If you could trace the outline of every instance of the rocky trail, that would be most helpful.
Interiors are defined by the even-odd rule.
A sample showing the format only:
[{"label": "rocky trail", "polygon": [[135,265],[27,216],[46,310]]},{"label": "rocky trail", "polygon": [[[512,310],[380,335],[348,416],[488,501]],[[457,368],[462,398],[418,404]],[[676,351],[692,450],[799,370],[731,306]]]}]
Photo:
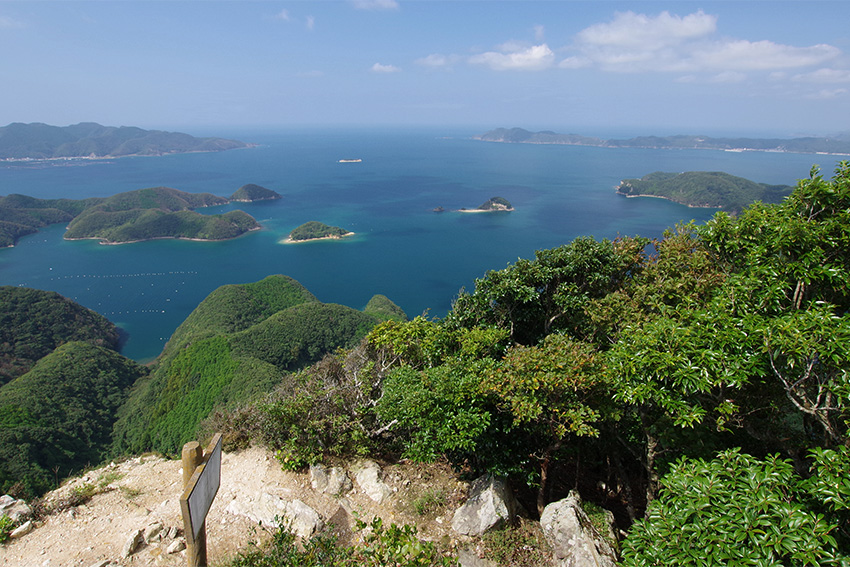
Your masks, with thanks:
[{"label": "rocky trail", "polygon": [[[182,490],[182,471],[180,461],[145,455],[119,464],[109,464],[68,482],[45,498],[47,506],[71,499],[73,495],[93,491],[94,495],[85,503],[67,508],[35,522],[31,532],[0,546],[0,565],[14,567],[175,566],[186,565],[179,500]],[[286,503],[298,501],[315,511],[344,538],[351,536],[350,527],[355,516],[367,521],[375,515],[396,523],[418,523],[421,537],[434,540],[450,537],[451,516],[447,519],[436,513],[422,516],[400,504],[404,499],[391,497],[399,492],[409,495],[421,489],[438,490],[453,500],[459,499],[465,491],[464,485],[436,469],[400,464],[375,473],[383,477],[377,489],[358,484],[336,487],[321,483],[314,490],[315,475],[283,471],[278,463],[266,449],[251,448],[235,453],[224,453],[222,457],[221,486],[206,521],[208,556],[210,565],[221,565],[252,541],[256,542],[270,536],[275,515],[286,514]],[[326,475],[333,484],[335,475]],[[331,493],[336,488],[342,495]]]}]

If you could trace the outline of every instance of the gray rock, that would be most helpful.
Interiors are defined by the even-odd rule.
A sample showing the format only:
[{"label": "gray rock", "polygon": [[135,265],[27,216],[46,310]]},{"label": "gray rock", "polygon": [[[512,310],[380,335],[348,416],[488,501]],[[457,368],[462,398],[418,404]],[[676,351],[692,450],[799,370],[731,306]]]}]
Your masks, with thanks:
[{"label": "gray rock", "polygon": [[33,521],[29,520],[19,526],[11,532],[9,537],[12,539],[16,539],[28,534],[33,530],[34,526]]},{"label": "gray rock", "polygon": [[178,553],[186,548],[186,542],[182,537],[171,542],[166,549],[166,554],[173,554]]},{"label": "gray rock", "polygon": [[17,523],[32,515],[32,509],[27,505],[25,501],[16,499],[9,495],[0,496],[0,515],[7,515],[13,522]]},{"label": "gray rock", "polygon": [[234,500],[226,507],[226,511],[233,514],[245,516],[256,522],[269,527],[284,527],[293,533],[301,537],[308,537],[324,527],[320,514],[298,499],[288,502],[277,496],[262,492],[255,502],[249,504],[241,501]]},{"label": "gray rock", "polygon": [[572,490],[567,498],[547,505],[541,516],[540,521],[544,534],[552,549],[557,567],[616,567],[616,552],[593,526],[581,506],[580,496]]},{"label": "gray rock", "polygon": [[306,538],[321,530],[324,526],[323,522],[319,514],[309,506],[301,501],[296,499],[287,503],[285,509],[285,517],[289,524],[287,529],[299,537]]},{"label": "gray rock", "polygon": [[326,494],[337,495],[350,491],[352,487],[352,483],[345,470],[340,467],[332,467],[328,468],[321,464],[317,464],[310,467],[311,483],[312,488]]},{"label": "gray rock", "polygon": [[143,535],[143,530],[139,529],[132,534],[126,541],[122,548],[122,557],[128,558],[137,550],[144,540]]},{"label": "gray rock", "polygon": [[454,514],[452,522],[452,528],[459,533],[472,536],[479,536],[489,530],[499,527],[505,523],[514,519],[517,508],[516,500],[504,480],[498,479],[489,474],[475,480],[470,488],[468,500]]},{"label": "gray rock", "polygon": [[351,470],[359,487],[375,502],[380,503],[392,494],[392,490],[381,479],[381,471],[380,466],[376,462],[369,460],[361,460],[352,465]]},{"label": "gray rock", "polygon": [[161,539],[164,528],[163,524],[159,522],[156,522],[149,525],[145,528],[143,537],[145,542],[149,544],[157,539]]},{"label": "gray rock", "polygon": [[105,567],[111,564],[111,561],[107,560],[101,560],[91,565],[90,567]]}]

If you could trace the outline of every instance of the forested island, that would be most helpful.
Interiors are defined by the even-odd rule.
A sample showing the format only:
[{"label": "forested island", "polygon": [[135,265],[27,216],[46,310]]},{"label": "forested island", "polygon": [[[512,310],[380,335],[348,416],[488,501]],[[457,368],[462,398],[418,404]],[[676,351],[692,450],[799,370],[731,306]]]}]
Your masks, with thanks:
[{"label": "forested island", "polygon": [[644,136],[627,139],[605,139],[574,134],[562,134],[551,131],[532,132],[521,128],[498,128],[475,137],[472,139],[494,142],[574,145],[619,148],[684,149],[710,149],[730,151],[762,151],[850,155],[850,138],[843,136],[829,138],[825,137],[777,138],[764,139],[754,138],[714,138],[706,136],[687,135],[665,136]]},{"label": "forested island", "polygon": [[13,123],[0,128],[0,160],[21,160],[75,158],[110,158],[132,156],[155,156],[178,153],[221,151],[252,146],[243,142],[213,137],[198,138],[182,133],[149,130],[133,127],[109,127],[94,123],[84,123],[63,127],[53,126],[41,123]]},{"label": "forested island", "polygon": [[309,221],[292,230],[285,242],[303,242],[312,240],[327,239],[339,239],[355,234],[342,228],[325,224],[318,221]]},{"label": "forested island", "polygon": [[617,188],[618,193],[628,197],[646,196],[663,198],[692,207],[701,207],[718,208],[731,212],[739,212],[746,206],[756,201],[767,203],[778,203],[792,192],[793,186],[758,183],[722,172],[695,172],[675,173],[655,172],[638,179],[624,179]]},{"label": "forested island", "polygon": [[252,202],[273,200],[277,200],[283,198],[280,194],[274,191],[255,184],[247,184],[242,186],[230,197],[230,201],[235,202]]},{"label": "forested island", "polygon": [[[148,368],[129,361],[110,347],[110,328],[93,317],[79,317],[83,332],[51,326],[66,308],[57,297],[33,290],[3,289],[14,310],[0,360],[11,380],[0,388],[0,489],[30,497],[56,484],[59,477],[105,459],[155,450],[173,456],[186,441],[220,430],[227,451],[255,443],[266,446],[286,471],[306,471],[310,465],[378,456],[387,462],[441,463],[471,478],[508,479],[504,492],[516,497],[528,518],[461,541],[498,541],[508,552],[536,546],[528,522],[544,519],[548,505],[574,496],[582,501],[582,524],[591,513],[610,540],[604,565],[843,565],[850,562],[850,293],[850,163],[842,162],[830,179],[814,170],[779,204],[756,202],[733,215],[720,211],[704,225],[680,224],[656,239],[628,235],[612,240],[583,237],[482,275],[470,291],[460,291],[445,318],[408,317],[386,297],[376,295],[363,310],[320,302],[296,281],[278,274],[250,284],[224,286],[211,293],[175,331],[158,360]],[[289,565],[314,565],[315,553],[338,554],[341,544],[330,530],[298,542],[276,531],[275,548],[233,565],[257,567],[286,556]],[[396,551],[415,529],[375,528]],[[453,561],[460,546],[434,541]],[[404,564],[388,554],[374,565]],[[499,566],[519,564],[503,554]],[[17,351],[34,342],[39,352]],[[415,540],[405,550],[423,549]]]},{"label": "forested island", "polygon": [[[199,240],[222,240],[236,237],[261,227],[251,215],[238,210],[216,215],[203,215],[193,209],[225,204],[231,200],[206,193],[190,193],[167,187],[155,187],[121,193],[105,198],[91,198],[82,200],[62,199],[41,199],[15,194],[0,198],[0,246],[13,246],[19,237],[39,231],[41,227],[60,222],[68,222],[65,239],[99,239],[106,244],[128,243],[159,238],[177,238]],[[251,189],[245,190],[245,185],[234,193],[242,201],[262,200],[279,197],[278,193],[253,184]]]}]

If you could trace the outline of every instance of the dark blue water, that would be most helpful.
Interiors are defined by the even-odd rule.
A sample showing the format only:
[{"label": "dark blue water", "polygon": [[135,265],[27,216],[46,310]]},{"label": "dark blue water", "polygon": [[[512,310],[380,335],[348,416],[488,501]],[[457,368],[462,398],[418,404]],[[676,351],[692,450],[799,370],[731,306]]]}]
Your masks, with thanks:
[{"label": "dark blue water", "polygon": [[[304,130],[282,133],[232,133],[233,137],[260,144],[257,148],[229,152],[87,162],[59,162],[0,165],[0,195],[18,193],[47,198],[84,198],[161,185],[188,191],[230,196],[241,184],[254,183],[279,191],[284,198],[275,202],[231,205],[204,210],[211,213],[239,207],[260,220],[264,229],[233,240],[213,243],[164,240],[105,247],[94,241],[63,241],[64,226],[55,225],[22,239],[15,248],[0,250],[0,285],[18,285],[56,291],[107,316],[130,334],[122,353],[139,361],[157,356],[171,333],[201,300],[219,285],[254,281],[278,272],[298,279],[321,300],[362,308],[375,293],[385,294],[411,315],[444,316],[461,287],[472,288],[474,279],[542,249],[557,246],[584,234],[606,239],[622,235],[658,236],[679,221],[710,219],[713,210],[691,209],[658,199],[626,199],[613,193],[618,181],[656,171],[724,171],[760,182],[789,185],[806,176],[816,162],[830,175],[838,159],[828,156],[743,152],[620,149],[484,143],[467,139],[476,132],[421,130]],[[319,241],[293,245],[279,243],[295,227],[312,219],[354,231],[357,235],[343,241]],[[460,214],[449,210],[475,207],[494,196],[506,197],[517,209],[512,213]],[[362,158],[362,163],[339,164],[340,158]],[[433,213],[441,205],[447,212]]]}]

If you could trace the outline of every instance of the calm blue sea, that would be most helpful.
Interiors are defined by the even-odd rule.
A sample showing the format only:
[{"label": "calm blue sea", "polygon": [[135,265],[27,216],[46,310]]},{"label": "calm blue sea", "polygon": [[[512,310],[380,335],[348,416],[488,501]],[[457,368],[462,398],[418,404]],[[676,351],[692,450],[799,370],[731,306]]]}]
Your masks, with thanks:
[{"label": "calm blue sea", "polygon": [[[637,234],[656,237],[679,221],[706,221],[715,211],[685,208],[656,198],[626,199],[613,192],[619,180],[658,171],[718,170],[770,184],[795,184],[817,162],[829,176],[838,161],[835,157],[776,153],[623,149],[485,143],[469,139],[476,131],[425,129],[405,130],[307,129],[282,132],[227,132],[228,136],[259,144],[256,148],[217,153],[95,161],[0,164],[0,195],[17,193],[46,198],[84,198],[161,185],[188,191],[228,196],[245,183],[256,183],[283,194],[281,201],[205,209],[209,214],[239,207],[260,220],[264,229],[227,242],[210,243],[164,240],[105,247],[93,241],[63,241],[64,226],[54,225],[21,240],[15,248],[0,249],[0,284],[53,290],[105,315],[129,333],[123,354],[142,362],[156,357],[175,328],[213,289],[225,284],[251,282],[277,272],[297,279],[320,299],[361,309],[376,292],[387,295],[410,315],[444,316],[460,288],[472,289],[475,279],[544,248],[555,247],[583,235],[605,238]],[[312,219],[357,232],[351,239],[287,245],[279,243],[291,229]],[[514,213],[460,214],[449,210],[475,207],[493,196],[504,196],[516,206]],[[361,158],[361,163],[338,164],[342,158]],[[432,212],[440,205],[448,212]]]}]

